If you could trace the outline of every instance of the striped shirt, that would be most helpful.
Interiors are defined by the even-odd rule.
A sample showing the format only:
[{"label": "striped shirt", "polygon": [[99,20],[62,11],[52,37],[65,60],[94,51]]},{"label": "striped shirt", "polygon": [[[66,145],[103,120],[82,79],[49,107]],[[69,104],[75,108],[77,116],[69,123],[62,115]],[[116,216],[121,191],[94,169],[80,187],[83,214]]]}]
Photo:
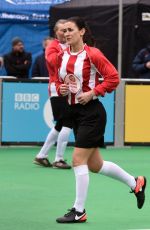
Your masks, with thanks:
[{"label": "striped shirt", "polygon": [[[50,44],[52,45],[46,50],[46,57],[48,68],[50,75],[50,85],[54,87],[57,91],[56,94],[60,95],[60,85],[64,83],[69,85],[70,92],[68,98],[69,103],[72,104],[78,103],[77,97],[83,92],[89,92],[92,88],[96,96],[103,96],[107,93],[111,93],[116,88],[119,83],[119,78],[117,70],[115,68],[103,54],[101,51],[96,48],[85,45],[83,50],[77,53],[70,53],[69,47],[64,50],[60,47],[60,43],[56,40]],[[100,83],[98,79],[101,77],[104,80]]]},{"label": "striped shirt", "polygon": [[62,62],[59,71],[59,76],[61,81],[65,82],[65,80],[66,76],[71,74],[72,75],[74,76],[76,80],[76,84],[78,84],[78,88],[76,93],[69,92],[68,99],[69,104],[74,104],[78,103],[78,97],[81,93],[89,91],[94,88],[95,88],[96,85],[99,84],[99,80],[98,80],[100,76],[97,71],[95,67],[91,62],[85,49],[76,54],[70,52],[69,48],[65,50],[62,58]]}]

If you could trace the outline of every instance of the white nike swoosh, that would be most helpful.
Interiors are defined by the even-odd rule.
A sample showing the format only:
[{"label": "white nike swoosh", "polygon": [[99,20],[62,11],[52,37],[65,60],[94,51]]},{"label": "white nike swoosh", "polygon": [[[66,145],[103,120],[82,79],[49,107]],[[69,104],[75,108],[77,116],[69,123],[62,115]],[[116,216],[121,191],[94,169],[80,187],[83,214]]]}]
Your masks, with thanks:
[{"label": "white nike swoosh", "polygon": [[85,213],[80,216],[76,215],[75,218],[75,220],[78,220],[82,218],[85,214]]}]

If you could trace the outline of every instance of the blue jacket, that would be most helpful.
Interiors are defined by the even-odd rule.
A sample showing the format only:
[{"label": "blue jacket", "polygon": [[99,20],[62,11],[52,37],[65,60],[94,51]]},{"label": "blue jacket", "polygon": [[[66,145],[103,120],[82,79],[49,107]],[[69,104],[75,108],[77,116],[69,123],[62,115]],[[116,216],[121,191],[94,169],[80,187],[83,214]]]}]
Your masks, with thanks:
[{"label": "blue jacket", "polygon": [[48,72],[45,59],[45,53],[44,51],[41,55],[37,56],[33,65],[32,72],[32,77],[46,77],[50,76],[48,74]]},{"label": "blue jacket", "polygon": [[149,61],[150,61],[150,46],[147,46],[147,47],[139,51],[139,52],[134,59],[132,65],[132,67],[135,72],[138,76],[140,78],[146,79],[150,79],[150,69],[147,68],[145,64]]}]

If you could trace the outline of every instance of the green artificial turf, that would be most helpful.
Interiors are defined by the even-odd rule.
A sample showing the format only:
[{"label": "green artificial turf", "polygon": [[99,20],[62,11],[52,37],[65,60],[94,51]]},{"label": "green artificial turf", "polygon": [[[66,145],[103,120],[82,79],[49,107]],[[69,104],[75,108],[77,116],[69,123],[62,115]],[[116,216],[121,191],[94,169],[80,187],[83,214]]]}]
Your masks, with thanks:
[{"label": "green artificial turf", "polygon": [[[139,229],[150,229],[150,219],[149,215],[150,211],[150,187],[149,183],[150,179],[150,147],[138,147],[119,149],[112,148],[106,149],[102,149],[102,154],[105,160],[113,161],[125,169],[134,176],[141,175],[145,175],[148,181],[146,193],[146,202],[142,210],[137,209],[135,195],[129,193],[129,188],[124,184],[107,177],[97,174],[90,173],[90,183],[86,208],[88,219],[87,223],[77,224],[59,224],[54,220],[65,213],[67,209],[71,208],[74,202],[75,192],[75,183],[73,170],[65,170],[49,168],[43,168],[32,163],[35,156],[38,152],[40,148],[38,147],[1,147],[0,150],[0,230],[71,230],[69,229],[76,230],[80,229],[87,230],[116,230]],[[70,164],[73,147],[67,147],[65,157]],[[55,149],[54,147],[49,154],[50,161],[54,161]]]}]

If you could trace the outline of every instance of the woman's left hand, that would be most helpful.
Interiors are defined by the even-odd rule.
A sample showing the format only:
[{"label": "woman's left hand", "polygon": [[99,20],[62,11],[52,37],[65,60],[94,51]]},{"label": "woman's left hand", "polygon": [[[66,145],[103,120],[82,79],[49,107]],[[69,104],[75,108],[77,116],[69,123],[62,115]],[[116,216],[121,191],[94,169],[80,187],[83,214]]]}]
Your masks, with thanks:
[{"label": "woman's left hand", "polygon": [[80,94],[80,96],[78,98],[78,102],[83,105],[87,104],[87,103],[93,99],[93,96],[95,96],[95,94],[93,90]]}]

